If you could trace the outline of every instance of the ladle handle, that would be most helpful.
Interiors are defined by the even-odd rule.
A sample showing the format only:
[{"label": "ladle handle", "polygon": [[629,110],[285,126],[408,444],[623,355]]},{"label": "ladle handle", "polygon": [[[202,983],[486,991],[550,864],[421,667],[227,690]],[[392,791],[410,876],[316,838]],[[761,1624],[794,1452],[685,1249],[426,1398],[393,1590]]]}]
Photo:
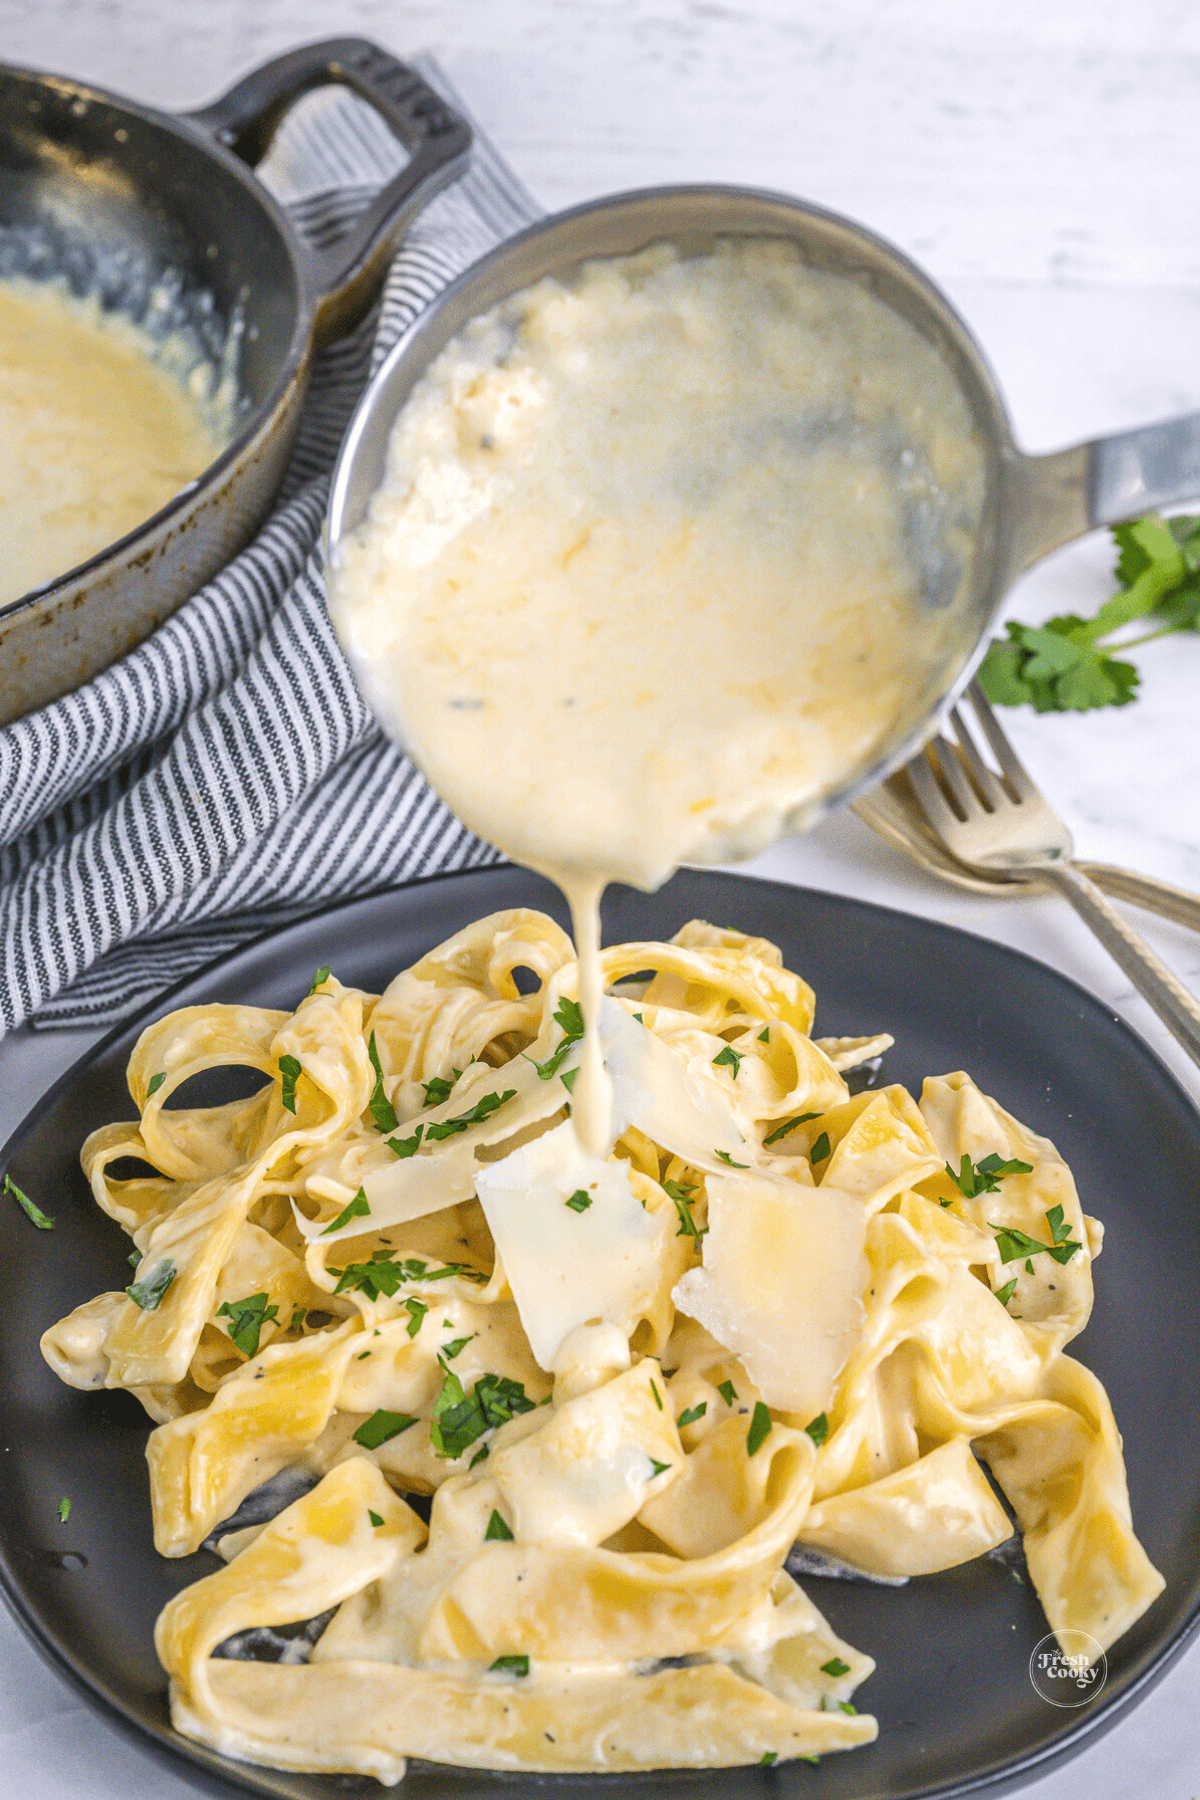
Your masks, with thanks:
[{"label": "ladle handle", "polygon": [[1044,555],[1097,525],[1111,524],[1200,496],[1200,413],[1193,413],[1089,441],[1051,454],[1030,456],[1014,451],[1010,467],[1015,493],[1012,576]]},{"label": "ladle handle", "polygon": [[410,159],[384,187],[346,235],[328,248],[302,244],[303,266],[316,341],[323,344],[347,330],[363,316],[376,293],[384,269],[404,231],[424,205],[464,169],[470,150],[471,128],[416,71],[367,40],[349,37],[319,41],[275,58],[240,80],[220,100],[185,116],[254,167],[262,160],[287,111],[306,93],[333,82],[346,86],[374,107],[407,150]]}]

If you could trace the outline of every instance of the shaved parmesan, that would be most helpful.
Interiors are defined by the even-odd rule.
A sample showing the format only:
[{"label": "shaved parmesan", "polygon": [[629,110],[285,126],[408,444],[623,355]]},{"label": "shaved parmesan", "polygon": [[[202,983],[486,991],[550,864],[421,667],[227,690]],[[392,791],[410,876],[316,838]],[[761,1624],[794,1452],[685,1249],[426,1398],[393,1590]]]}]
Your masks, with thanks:
[{"label": "shaved parmesan", "polygon": [[736,1161],[750,1163],[753,1150],[732,1116],[728,1092],[697,1057],[685,1062],[677,1052],[641,1024],[618,1003],[606,998],[601,1005],[600,1036],[613,1089],[613,1124],[616,1137],[633,1124],[656,1143],[696,1168],[719,1172],[723,1165],[716,1152],[722,1151]]},{"label": "shaved parmesan", "polygon": [[[549,1370],[565,1337],[579,1326],[598,1319],[631,1326],[656,1289],[658,1267],[655,1246],[663,1228],[642,1206],[631,1189],[627,1164],[584,1155],[569,1121],[478,1171],[476,1188],[536,1361]],[[566,1204],[581,1189],[592,1203],[581,1212]]]},{"label": "shaved parmesan", "polygon": [[865,1215],[861,1200],[834,1189],[786,1185],[751,1176],[710,1176],[707,1181],[709,1231],[704,1239],[704,1267],[686,1272],[672,1294],[678,1309],[697,1319],[717,1341],[738,1355],[768,1405],[809,1419],[828,1409],[837,1379],[861,1330],[868,1268],[864,1250]]}]

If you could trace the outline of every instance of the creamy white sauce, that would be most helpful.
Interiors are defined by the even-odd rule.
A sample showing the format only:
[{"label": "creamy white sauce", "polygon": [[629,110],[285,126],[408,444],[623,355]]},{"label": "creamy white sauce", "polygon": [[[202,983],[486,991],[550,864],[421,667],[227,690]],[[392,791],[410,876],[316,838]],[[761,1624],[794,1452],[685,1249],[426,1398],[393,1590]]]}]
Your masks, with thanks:
[{"label": "creamy white sauce", "polygon": [[184,330],[157,339],[126,317],[104,311],[96,298],[82,299],[51,283],[0,281],[0,604],[5,604],[73,568],[143,523],[214,461],[233,431],[231,394],[214,391],[216,375]]},{"label": "creamy white sauce", "polygon": [[610,1103],[599,1044],[598,900],[610,879],[652,889],[683,861],[719,861],[750,854],[804,820],[873,758],[931,663],[968,570],[983,467],[962,395],[936,349],[855,281],[807,267],[786,242],[742,239],[690,260],[666,246],[585,266],[569,285],[547,278],[473,322],[442,352],[412,394],[392,430],[386,478],[332,570],[333,617],[370,703],[451,806],[477,833],[561,883],[572,905],[588,1034],[573,1100],[579,1139],[595,1155],[608,1148]]}]

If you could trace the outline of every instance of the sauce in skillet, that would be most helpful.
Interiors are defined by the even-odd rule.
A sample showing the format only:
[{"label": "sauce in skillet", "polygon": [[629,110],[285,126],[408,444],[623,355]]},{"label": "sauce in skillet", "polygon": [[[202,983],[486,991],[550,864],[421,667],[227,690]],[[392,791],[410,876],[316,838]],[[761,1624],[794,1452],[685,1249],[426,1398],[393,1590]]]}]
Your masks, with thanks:
[{"label": "sauce in skillet", "polygon": [[[141,524],[208,467],[231,435],[231,423],[203,390],[197,392],[184,374],[172,366],[184,362],[170,339],[159,344],[129,320],[103,313],[95,301],[86,301],[62,291],[56,285],[0,281],[0,604],[7,604],[45,582],[65,573]],[[210,370],[198,370],[195,389],[210,385]]]}]

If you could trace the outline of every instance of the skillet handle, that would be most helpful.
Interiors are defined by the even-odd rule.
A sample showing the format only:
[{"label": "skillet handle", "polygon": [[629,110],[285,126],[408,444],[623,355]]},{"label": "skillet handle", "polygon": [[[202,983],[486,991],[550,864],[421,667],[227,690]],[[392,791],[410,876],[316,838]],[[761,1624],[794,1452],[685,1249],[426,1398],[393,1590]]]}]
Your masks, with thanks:
[{"label": "skillet handle", "polygon": [[334,82],[345,85],[374,107],[409,153],[409,161],[382,189],[348,234],[327,249],[301,244],[307,303],[313,311],[315,340],[322,345],[351,328],[364,315],[375,296],[401,236],[425,204],[464,170],[470,152],[471,128],[417,72],[367,40],[349,37],[319,41],[274,58],[238,82],[216,102],[184,116],[254,167],[262,159],[288,110],[308,91]]}]

